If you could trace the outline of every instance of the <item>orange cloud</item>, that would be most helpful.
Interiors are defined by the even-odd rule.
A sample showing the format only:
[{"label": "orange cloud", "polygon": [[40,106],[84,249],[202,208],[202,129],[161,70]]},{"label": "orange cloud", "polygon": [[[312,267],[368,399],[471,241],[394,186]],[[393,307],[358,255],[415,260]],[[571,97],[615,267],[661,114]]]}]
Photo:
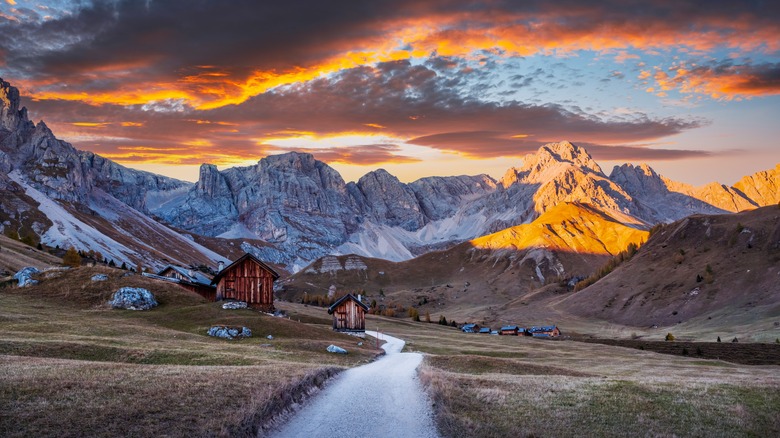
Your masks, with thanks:
[{"label": "orange cloud", "polygon": [[111,123],[103,122],[73,122],[72,125],[80,127],[88,127],[103,128],[109,125]]},{"label": "orange cloud", "polygon": [[[597,6],[578,5],[570,10],[542,7],[539,11],[509,10],[485,8],[444,10],[423,7],[417,12],[425,17],[414,16],[375,21],[373,33],[334,42],[318,57],[307,58],[290,66],[266,67],[238,72],[216,65],[184,66],[176,76],[140,84],[136,81],[121,82],[114,90],[99,92],[77,92],[30,86],[34,98],[76,100],[97,104],[138,105],[167,100],[181,100],[196,109],[207,110],[240,103],[277,87],[300,83],[358,66],[437,55],[470,58],[481,57],[485,51],[500,56],[567,55],[583,50],[615,55],[619,62],[637,57],[626,50],[661,51],[674,47],[702,53],[721,47],[750,51],[756,50],[770,52],[780,50],[780,31],[777,26],[761,25],[755,16],[726,14],[703,14],[699,17],[664,19],[654,16],[607,20],[602,20],[603,10]],[[97,71],[118,78],[132,78],[135,73],[160,62],[160,56],[150,54],[132,62],[103,65],[91,68],[90,75]],[[693,88],[722,89],[722,94],[747,89],[737,84],[724,84],[720,81],[710,86],[691,84]]]},{"label": "orange cloud", "polygon": [[[780,64],[742,65],[734,65],[730,62],[725,62],[718,64],[699,66],[694,64],[688,65],[683,63],[673,66],[666,71],[658,69],[653,76],[660,89],[664,91],[676,90],[684,94],[697,94],[706,95],[714,99],[730,100],[780,94]],[[651,88],[646,91],[656,91]]]}]

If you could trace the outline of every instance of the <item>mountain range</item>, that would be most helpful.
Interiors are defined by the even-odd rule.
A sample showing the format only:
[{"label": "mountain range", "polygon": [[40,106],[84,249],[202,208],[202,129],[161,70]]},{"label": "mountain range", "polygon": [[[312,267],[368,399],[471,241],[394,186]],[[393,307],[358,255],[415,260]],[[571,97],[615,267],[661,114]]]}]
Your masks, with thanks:
[{"label": "mountain range", "polygon": [[401,261],[524,224],[530,224],[562,203],[575,203],[631,230],[646,229],[657,223],[667,223],[696,213],[717,214],[751,209],[780,202],[780,166],[744,178],[732,187],[714,183],[699,188],[668,180],[646,165],[617,165],[608,176],[583,148],[568,142],[551,143],[524,157],[520,166],[511,168],[499,181],[487,175],[422,178],[406,185],[382,168],[368,173],[355,182],[346,182],[337,171],[309,154],[293,152],[262,158],[256,165],[219,170],[213,164],[202,164],[197,183],[190,183],[125,167],[90,152],[76,150],[72,145],[56,138],[44,122],[32,123],[21,104],[18,90],[0,79],[0,219],[0,232],[50,245],[98,251],[114,261],[158,267],[171,262],[186,265],[212,265],[244,250],[293,272],[326,255],[351,254],[395,261]]}]

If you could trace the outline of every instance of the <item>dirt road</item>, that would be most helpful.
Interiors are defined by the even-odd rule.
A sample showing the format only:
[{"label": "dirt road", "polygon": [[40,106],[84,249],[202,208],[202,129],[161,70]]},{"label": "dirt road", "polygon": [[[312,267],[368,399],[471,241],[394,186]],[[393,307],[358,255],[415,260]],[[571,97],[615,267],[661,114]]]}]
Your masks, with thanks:
[{"label": "dirt road", "polygon": [[[304,407],[286,424],[271,437],[340,437],[438,437],[433,420],[430,402],[424,393],[416,375],[416,369],[423,359],[420,353],[400,353],[404,345],[403,340],[382,334],[381,339],[388,341],[383,347],[388,355],[372,363],[345,371]],[[366,331],[368,335],[376,336],[375,332]]]}]

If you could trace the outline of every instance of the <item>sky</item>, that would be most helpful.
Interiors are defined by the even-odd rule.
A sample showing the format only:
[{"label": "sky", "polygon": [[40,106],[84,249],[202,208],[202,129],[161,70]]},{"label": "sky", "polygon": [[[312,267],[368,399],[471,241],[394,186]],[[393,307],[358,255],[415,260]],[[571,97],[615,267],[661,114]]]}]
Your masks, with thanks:
[{"label": "sky", "polygon": [[198,0],[166,1],[0,0],[0,77],[19,88],[32,119],[45,121],[59,138],[128,166],[195,182],[202,162],[223,168],[252,165],[265,156],[293,151],[308,152],[337,169],[348,182],[381,167],[408,183],[421,177],[486,173],[497,178],[545,143],[566,140],[586,148],[608,174],[614,165],[647,163],[667,178],[698,185],[714,181],[732,185],[742,176],[774,167],[780,159],[780,1],[525,1],[313,0],[277,2]]}]

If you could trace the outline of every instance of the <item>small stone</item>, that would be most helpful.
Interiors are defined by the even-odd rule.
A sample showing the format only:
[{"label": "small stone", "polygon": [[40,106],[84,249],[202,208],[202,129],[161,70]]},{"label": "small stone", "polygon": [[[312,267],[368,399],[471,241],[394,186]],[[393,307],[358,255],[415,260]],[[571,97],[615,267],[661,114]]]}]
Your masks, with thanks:
[{"label": "small stone", "polygon": [[342,354],[348,354],[347,350],[346,350],[342,348],[331,344],[327,347],[327,351],[331,353]]},{"label": "small stone", "polygon": [[270,340],[273,340],[274,338],[273,336],[269,334],[266,338]]},{"label": "small stone", "polygon": [[247,308],[247,303],[242,301],[230,301],[222,304],[222,308],[228,310],[232,310],[243,309]]},{"label": "small stone", "polygon": [[105,274],[96,274],[91,277],[91,281],[104,281],[108,280],[108,276]]}]

